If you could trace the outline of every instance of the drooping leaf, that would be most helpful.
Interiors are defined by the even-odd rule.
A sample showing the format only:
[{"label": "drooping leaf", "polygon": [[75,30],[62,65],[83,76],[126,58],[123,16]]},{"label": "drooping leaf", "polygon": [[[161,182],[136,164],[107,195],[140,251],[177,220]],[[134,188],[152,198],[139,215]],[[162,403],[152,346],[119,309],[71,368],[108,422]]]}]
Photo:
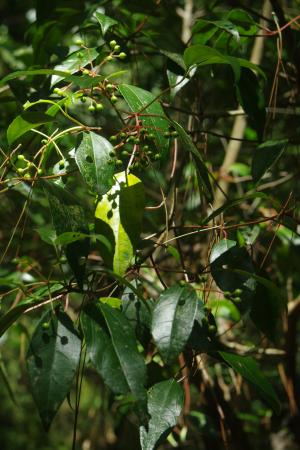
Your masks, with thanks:
[{"label": "drooping leaf", "polygon": [[40,126],[46,123],[50,123],[54,121],[54,118],[46,114],[39,112],[26,112],[18,116],[12,121],[7,130],[7,138],[9,145],[12,145],[13,143],[27,132]]},{"label": "drooping leaf", "polygon": [[[66,232],[71,232],[89,234],[89,230],[87,225],[83,208],[74,195],[57,184],[49,182],[43,182],[43,186],[49,202],[54,227],[58,236]],[[74,273],[79,285],[82,286],[85,270],[85,259],[89,250],[89,239],[77,240],[66,245],[65,253],[68,261]]]},{"label": "drooping leaf", "polygon": [[236,85],[237,98],[240,103],[245,111],[248,115],[250,119],[250,123],[253,123],[254,128],[257,132],[259,139],[262,139],[264,130],[266,115],[265,105],[265,101],[263,93],[262,88],[257,77],[252,70],[242,68],[240,77]]},{"label": "drooping leaf", "polygon": [[183,349],[191,333],[196,316],[198,304],[198,298],[196,292],[188,286],[182,287],[175,285],[162,293],[159,298],[153,309],[151,331],[156,344],[163,358],[168,362],[172,362],[179,354]]},{"label": "drooping leaf", "polygon": [[242,375],[245,379],[254,385],[256,389],[260,394],[263,399],[271,406],[275,413],[279,413],[280,409],[280,403],[278,398],[272,386],[264,375],[260,369],[258,364],[252,357],[246,356],[241,356],[236,354],[225,352],[218,352],[228,365],[229,365],[237,372]]},{"label": "drooping leaf", "polygon": [[252,166],[251,170],[253,179],[257,184],[263,176],[277,161],[283,153],[287,146],[288,140],[273,140],[267,141],[262,144],[255,149],[252,161]]},{"label": "drooping leaf", "polygon": [[[81,349],[81,342],[71,320],[65,313],[58,311],[54,314],[51,310],[42,317],[35,330],[29,345],[28,353],[26,357],[29,380],[33,397],[38,409],[45,429],[48,430],[61,404],[68,394],[71,388],[73,379],[79,362]],[[46,330],[44,324],[48,324]]]},{"label": "drooping leaf", "polygon": [[[240,300],[236,305],[242,312],[248,311],[251,306],[255,294],[256,282],[251,274],[254,273],[254,268],[250,257],[245,247],[239,247],[235,241],[224,239],[213,246],[210,257],[211,273],[217,285],[224,291],[234,292],[237,289],[241,289]],[[245,271],[243,274],[236,271],[237,268]]]},{"label": "drooping leaf", "polygon": [[[146,344],[149,340],[150,336],[151,320],[151,311],[154,303],[150,300],[143,301],[134,293],[130,287],[126,287],[122,296],[122,311],[134,330],[137,338],[142,344]],[[147,308],[145,301],[151,307]]]},{"label": "drooping leaf", "polygon": [[[67,72],[69,75],[77,72],[82,69],[88,64],[93,62],[97,57],[99,53],[96,48],[87,48],[85,49],[81,49],[76,51],[72,53],[61,63],[55,66],[54,70],[63,72]],[[51,86],[53,86],[65,78],[63,76],[53,75],[51,81]]]},{"label": "drooping leaf", "polygon": [[162,108],[158,100],[155,100],[155,96],[150,92],[135,86],[122,84],[118,87],[121,94],[131,110],[139,115],[139,119],[148,132],[153,134],[155,138],[155,143],[159,152],[164,156],[165,156],[168,146],[168,142],[163,134],[168,131],[169,125]]},{"label": "drooping leaf", "polygon": [[183,148],[188,152],[192,154],[193,159],[197,168],[197,172],[199,180],[199,186],[204,189],[205,194],[209,201],[212,201],[213,197],[213,193],[211,185],[209,178],[209,172],[205,164],[199,151],[196,147],[192,140],[181,125],[174,121],[170,121],[172,125],[177,132],[179,136],[179,138],[182,143]]},{"label": "drooping leaf", "polygon": [[93,191],[98,194],[101,195],[105,193],[111,188],[113,184],[114,164],[111,164],[111,158],[110,154],[113,150],[111,143],[103,137],[98,135],[92,131],[83,133],[82,138],[78,146],[77,145],[75,156],[76,162],[82,175],[86,182]]},{"label": "drooping leaf", "polygon": [[148,411],[151,417],[148,426],[148,430],[143,426],[140,427],[140,439],[142,450],[154,450],[167,434],[176,424],[179,416],[183,407],[184,397],[184,393],[180,384],[173,379],[171,379],[155,384],[148,392]]},{"label": "drooping leaf", "polygon": [[105,35],[109,28],[110,28],[113,26],[118,24],[118,22],[110,17],[106,15],[99,12],[95,12],[95,16],[101,28],[101,29],[103,36]]},{"label": "drooping leaf", "polygon": [[136,340],[131,326],[123,314],[118,310],[105,303],[100,302],[98,305],[87,305],[82,316],[82,324],[84,332],[89,356],[93,364],[104,380],[107,385],[116,393],[126,393],[131,392],[140,403],[145,402],[146,392],[144,387],[146,382],[146,367],[143,358],[137,351]]},{"label": "drooping leaf", "polygon": [[115,176],[115,184],[108,193],[104,195],[98,203],[96,208],[95,215],[96,220],[95,225],[96,233],[99,233],[107,238],[111,245],[112,251],[108,251],[104,246],[99,243],[101,254],[106,264],[118,275],[123,275],[132,261],[140,235],[141,230],[144,206],[144,191],[142,183],[135,175],[121,172]]}]

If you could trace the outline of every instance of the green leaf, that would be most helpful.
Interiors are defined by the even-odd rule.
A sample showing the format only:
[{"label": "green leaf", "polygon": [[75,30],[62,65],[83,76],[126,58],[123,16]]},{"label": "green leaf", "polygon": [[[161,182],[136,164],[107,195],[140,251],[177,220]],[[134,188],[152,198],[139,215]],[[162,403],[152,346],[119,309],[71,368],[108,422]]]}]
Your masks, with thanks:
[{"label": "green leaf", "polygon": [[[153,301],[149,299],[143,301],[134,293],[130,287],[126,287],[122,296],[122,311],[124,315],[127,319],[131,325],[133,329],[138,340],[145,346],[150,339],[151,317],[151,312],[153,305]],[[135,284],[137,290],[139,286]],[[147,302],[148,308],[145,303],[145,302]]]},{"label": "green leaf", "polygon": [[257,77],[252,70],[247,69],[243,68],[239,79],[236,85],[237,98],[239,102],[242,106],[245,111],[248,115],[254,127],[257,132],[259,139],[262,139],[265,125],[266,114],[265,105],[265,101],[263,93],[261,86]]},{"label": "green leaf", "polygon": [[122,305],[121,299],[114,297],[102,297],[98,299],[100,300],[99,301],[105,304],[107,304],[113,308],[119,309],[120,311],[121,307],[121,303]]},{"label": "green leaf", "polygon": [[123,314],[118,310],[102,302],[96,305],[92,304],[85,307],[82,317],[82,325],[86,341],[87,349],[91,361],[96,369],[103,378],[106,384],[116,393],[126,393],[131,392],[138,401],[145,402],[146,396],[146,392],[144,386],[146,382],[146,367],[143,358],[137,351],[136,340],[131,326]]},{"label": "green leaf", "polygon": [[252,166],[251,171],[254,182],[258,183],[263,176],[277,161],[283,153],[287,146],[289,140],[283,139],[285,140],[273,140],[267,141],[262,144],[255,149],[252,161]]},{"label": "green leaf", "polygon": [[99,12],[97,12],[96,11],[95,16],[100,25],[103,36],[105,35],[109,28],[110,28],[113,26],[118,24],[118,22],[110,17]]},{"label": "green leaf", "polygon": [[[93,62],[99,54],[96,48],[88,48],[86,49],[81,49],[72,53],[61,63],[54,67],[54,70],[62,72],[67,72],[68,75],[73,74],[77,72],[88,64]],[[51,88],[60,81],[64,79],[64,76],[53,75],[51,81]]]},{"label": "green leaf", "polygon": [[[54,417],[63,401],[70,391],[75,373],[79,362],[81,349],[81,342],[71,320],[65,313],[58,311],[54,314],[51,310],[42,317],[35,330],[31,340],[26,358],[27,362],[27,368],[32,394],[35,402],[37,406],[45,429],[48,430]],[[43,328],[46,322],[48,329]]]},{"label": "green leaf", "polygon": [[111,158],[110,154],[113,150],[113,147],[109,141],[93,132],[86,132],[88,133],[83,133],[82,138],[78,146],[77,145],[75,156],[76,162],[83,177],[88,185],[92,190],[94,192],[101,195],[107,192],[111,188],[113,184],[114,164],[111,164]]},{"label": "green leaf", "polygon": [[192,65],[203,66],[217,64],[221,64],[230,65],[234,73],[235,81],[238,81],[240,76],[240,67],[244,67],[253,70],[257,72],[265,78],[264,72],[256,65],[247,60],[240,58],[233,57],[229,55],[224,54],[215,49],[211,47],[200,44],[196,44],[191,46],[185,50],[184,55],[184,62],[189,69]]},{"label": "green leaf", "polygon": [[54,122],[54,118],[46,114],[38,112],[26,112],[18,116],[12,121],[7,130],[7,139],[10,146],[13,143],[23,135],[27,132],[40,126],[46,123]]},{"label": "green leaf", "polygon": [[163,358],[168,362],[172,362],[179,354],[183,349],[191,333],[196,316],[198,304],[198,300],[196,292],[188,286],[182,288],[178,285],[174,285],[161,294],[153,310],[151,331],[155,342]]},{"label": "green leaf", "polygon": [[28,310],[34,306],[44,303],[47,299],[51,298],[51,294],[59,291],[62,289],[62,285],[58,283],[52,283],[54,284],[41,287],[37,289],[18,303],[17,306],[13,307],[0,317],[0,337],[4,334],[6,330]]},{"label": "green leaf", "polygon": [[252,358],[248,356],[242,356],[231,353],[225,352],[218,352],[225,361],[230,366],[247,380],[254,385],[256,389],[260,394],[263,399],[271,406],[274,411],[278,414],[280,410],[280,403],[278,398],[272,386],[264,375],[261,371],[256,361]]},{"label": "green leaf", "polygon": [[[57,184],[49,182],[43,182],[43,186],[49,202],[54,227],[58,236],[62,235],[63,233],[70,232],[89,234],[89,229],[87,225],[83,208],[75,196],[68,191]],[[89,239],[79,240],[77,240],[66,245],[65,251],[67,259],[80,287],[82,288],[85,270],[85,259],[89,250]]]},{"label": "green leaf", "polygon": [[199,180],[199,186],[203,189],[208,200],[212,201],[213,197],[213,193],[209,178],[209,172],[203,160],[201,155],[190,137],[183,128],[183,127],[173,120],[169,122],[172,123],[171,124],[177,132],[182,143],[183,148],[188,152],[190,152],[197,168],[197,172]]},{"label": "green leaf", "polygon": [[8,81],[16,79],[22,77],[27,77],[45,75],[55,75],[63,78],[68,77],[69,73],[69,72],[51,69],[38,69],[36,70],[27,70],[17,71],[10,74],[3,78],[0,82],[0,87],[6,84]]},{"label": "green leaf", "polygon": [[154,135],[157,148],[164,157],[168,147],[168,141],[163,134],[168,131],[169,125],[163,110],[158,100],[155,100],[155,96],[150,92],[135,86],[123,84],[118,87],[121,94],[132,111],[137,114],[140,113],[139,118],[142,122],[143,126],[151,133]]},{"label": "green leaf", "polygon": [[[254,272],[252,261],[245,247],[238,247],[236,242],[228,239],[224,239],[215,244],[211,251],[210,260],[211,273],[217,285],[224,291],[234,292],[237,288],[243,292],[239,295],[241,301],[236,305],[240,311],[244,312],[248,310],[252,304],[255,294],[256,282],[252,275]],[[239,272],[235,269],[240,269],[244,271],[243,273]]]},{"label": "green leaf", "polygon": [[148,411],[151,417],[148,426],[148,430],[143,426],[140,427],[140,439],[142,450],[154,450],[167,434],[176,424],[183,407],[184,399],[184,393],[180,384],[173,379],[155,384],[148,392]]},{"label": "green leaf", "polygon": [[132,261],[139,239],[141,231],[144,206],[144,189],[141,180],[132,174],[126,175],[126,172],[120,172],[115,177],[115,183],[111,190],[101,198],[96,207],[95,216],[96,219],[95,226],[96,233],[99,233],[107,238],[111,245],[112,251],[108,251],[100,242],[99,244],[101,255],[106,263],[117,275],[123,275]]}]

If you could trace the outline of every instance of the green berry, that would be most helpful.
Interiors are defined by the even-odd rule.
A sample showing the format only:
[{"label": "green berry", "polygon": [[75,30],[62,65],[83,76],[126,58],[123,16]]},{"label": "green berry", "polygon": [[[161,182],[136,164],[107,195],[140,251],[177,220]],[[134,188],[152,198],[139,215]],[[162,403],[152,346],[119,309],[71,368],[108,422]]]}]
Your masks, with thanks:
[{"label": "green berry", "polygon": [[115,95],[112,95],[110,99],[112,103],[116,103],[118,99]]},{"label": "green berry", "polygon": [[31,175],[29,173],[25,173],[24,178],[31,178]]},{"label": "green berry", "polygon": [[76,43],[74,44],[80,46],[83,45],[83,41],[80,39],[76,39],[74,43]]},{"label": "green berry", "polygon": [[176,131],[172,131],[171,134],[172,137],[178,137],[178,132]]},{"label": "green berry", "polygon": [[209,325],[208,330],[209,334],[214,334],[212,335],[216,334],[217,330],[216,326],[214,325]]},{"label": "green berry", "polygon": [[88,108],[89,111],[91,112],[95,112],[96,109],[94,105],[90,105]]},{"label": "green berry", "polygon": [[243,289],[238,289],[240,288],[236,289],[235,288],[234,295],[240,296],[238,295],[241,295],[243,291],[241,290]]},{"label": "green berry", "polygon": [[37,173],[39,174],[37,175],[42,175],[43,173],[43,169],[38,169]]},{"label": "green berry", "polygon": [[159,154],[155,154],[154,156],[154,160],[158,161],[159,160],[161,159],[161,155]]},{"label": "green berry", "polygon": [[115,157],[115,152],[111,151],[110,153],[109,151],[109,156],[113,158]]},{"label": "green berry", "polygon": [[117,52],[121,49],[120,45],[115,45],[114,50]]},{"label": "green berry", "polygon": [[19,154],[18,156],[18,160],[22,160],[20,161],[25,160],[25,158],[23,154]]},{"label": "green berry", "polygon": [[112,40],[109,42],[109,46],[113,49],[116,47],[117,43],[115,40]]},{"label": "green berry", "polygon": [[113,136],[110,136],[109,140],[112,142],[118,141],[117,140],[117,136],[115,135],[111,135]]},{"label": "green berry", "polygon": [[46,139],[44,139],[40,142],[44,145],[46,145],[48,142],[48,140]]},{"label": "green berry", "polygon": [[120,167],[120,166],[124,165],[123,164],[122,160],[116,160],[116,166]]},{"label": "green berry", "polygon": [[82,96],[80,99],[82,103],[85,103],[87,101],[87,97],[86,96]]},{"label": "green berry", "polygon": [[63,159],[58,162],[60,163],[58,163],[60,168],[63,168],[65,166],[65,162]]},{"label": "green berry", "polygon": [[119,58],[121,59],[125,59],[127,56],[128,55],[124,52],[122,52],[119,54]]},{"label": "green berry", "polygon": [[236,297],[232,298],[232,301],[235,303],[241,303],[242,299],[241,301],[241,297]]},{"label": "green berry", "polygon": [[128,151],[125,150],[121,152],[121,155],[124,157],[130,156],[129,155]]},{"label": "green berry", "polygon": [[86,75],[89,75],[90,73],[91,72],[87,69],[83,69],[82,73]]},{"label": "green berry", "polygon": [[135,138],[134,141],[135,144],[140,144],[140,139],[139,138]]},{"label": "green berry", "polygon": [[113,59],[112,55],[108,55],[106,59],[108,61],[112,61]]},{"label": "green berry", "polygon": [[106,86],[106,89],[109,90],[113,90],[114,88],[114,86],[110,83],[109,82]]},{"label": "green berry", "polygon": [[149,133],[151,134],[148,134],[148,139],[150,140],[154,140],[155,139],[155,135],[153,133]]},{"label": "green berry", "polygon": [[97,103],[95,106],[97,111],[100,111],[104,109],[104,107],[102,103]]},{"label": "green berry", "polygon": [[17,171],[19,174],[23,174],[26,169],[18,168]]},{"label": "green berry", "polygon": [[47,322],[44,322],[42,325],[42,329],[44,330],[48,330],[50,326],[51,325]]},{"label": "green berry", "polygon": [[58,88],[54,88],[53,92],[56,94],[58,94],[62,91]]},{"label": "green berry", "polygon": [[125,134],[127,133],[121,132],[120,135],[121,138],[126,138],[127,135]]},{"label": "green berry", "polygon": [[169,132],[165,132],[164,135],[164,137],[169,138],[170,137],[170,133]]},{"label": "green berry", "polygon": [[231,298],[232,297],[232,293],[229,291],[224,291],[223,294],[225,298]]}]

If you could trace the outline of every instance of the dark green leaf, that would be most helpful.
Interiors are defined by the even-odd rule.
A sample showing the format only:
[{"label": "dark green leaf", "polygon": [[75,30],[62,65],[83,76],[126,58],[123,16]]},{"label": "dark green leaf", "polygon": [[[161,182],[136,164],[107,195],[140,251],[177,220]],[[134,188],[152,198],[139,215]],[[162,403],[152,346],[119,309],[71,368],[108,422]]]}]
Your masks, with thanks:
[{"label": "dark green leaf", "polygon": [[119,90],[131,110],[135,113],[140,113],[139,118],[142,122],[143,126],[149,131],[147,132],[154,134],[156,147],[164,157],[168,146],[168,140],[162,135],[168,131],[169,124],[165,116],[163,109],[158,101],[152,93],[138,87],[124,84],[121,85],[119,85]]},{"label": "dark green leaf", "polygon": [[261,371],[258,364],[253,358],[246,356],[242,356],[231,353],[223,352],[219,352],[221,356],[225,361],[228,364],[237,372],[254,385],[257,390],[265,401],[271,406],[274,411],[278,414],[280,410],[280,403],[278,398],[272,386]]},{"label": "dark green leaf", "polygon": [[[74,195],[65,189],[54,183],[48,182],[43,182],[43,186],[48,198],[54,227],[58,236],[66,232],[78,232],[86,234],[89,234],[89,230],[87,225],[83,208]],[[89,241],[87,239],[70,243],[66,247],[66,256],[80,286],[82,287],[85,269],[85,259],[89,250]]]},{"label": "dark green leaf", "polygon": [[[27,367],[30,385],[34,400],[38,408],[45,429],[48,430],[54,417],[63,401],[71,389],[73,379],[79,362],[81,349],[81,342],[77,334],[69,317],[65,313],[58,311],[55,315],[51,310],[42,317],[35,330],[30,343],[27,355]],[[44,322],[49,325],[48,329],[44,329]]]},{"label": "dark green leaf", "polygon": [[123,314],[118,310],[108,305],[101,302],[97,306],[91,305],[86,308],[82,323],[86,339],[88,352],[93,363],[105,381],[115,392],[122,393],[130,392],[134,395],[136,399],[143,403],[147,394],[144,387],[146,382],[146,368],[143,358],[137,351],[136,340],[131,326]]},{"label": "dark green leaf", "polygon": [[265,142],[255,149],[252,161],[252,167],[251,171],[254,182],[258,183],[263,176],[280,157],[284,151],[288,144],[288,140],[271,140]]},{"label": "dark green leaf", "polygon": [[100,25],[103,36],[106,34],[107,30],[113,26],[118,24],[118,22],[110,17],[99,12],[97,12],[96,11],[95,16]]},{"label": "dark green leaf", "polygon": [[140,438],[142,450],[154,450],[171,429],[176,425],[177,421],[183,407],[184,395],[181,385],[172,379],[155,384],[148,392],[148,411],[151,417],[148,426],[148,431],[144,426],[140,427]]},{"label": "dark green leaf", "polygon": [[263,93],[262,88],[257,77],[252,70],[247,69],[243,68],[239,79],[236,85],[237,97],[238,100],[249,117],[250,119],[250,123],[252,122],[254,127],[257,132],[259,139],[262,139],[264,130],[266,115],[265,105],[265,101]]},{"label": "dark green leaf", "polygon": [[7,139],[10,146],[13,143],[23,135],[27,132],[33,129],[37,128],[43,124],[53,122],[54,118],[46,114],[38,112],[26,112],[18,116],[12,121],[7,130]]},{"label": "dark green leaf", "polygon": [[111,143],[103,137],[93,132],[83,133],[82,139],[76,149],[75,158],[80,171],[87,184],[96,193],[101,195],[107,192],[111,188],[113,184],[114,164],[111,164],[111,158],[110,154],[113,150]]},{"label": "dark green leaf", "polygon": [[[61,63],[55,66],[54,70],[62,72],[67,72],[68,75],[76,73],[82,69],[88,64],[93,62],[99,54],[96,48],[89,48],[87,49],[81,49],[72,53]],[[53,86],[66,77],[63,76],[53,75],[51,81],[51,86]]]},{"label": "dark green leaf", "polygon": [[178,285],[174,285],[161,294],[153,310],[151,331],[156,344],[163,358],[168,362],[173,361],[183,349],[191,333],[196,316],[198,304],[198,298],[196,293],[191,287],[181,287]]},{"label": "dark green leaf", "polygon": [[51,69],[38,69],[34,70],[27,70],[17,71],[10,74],[3,78],[0,82],[0,86],[1,86],[5,85],[8,81],[16,79],[22,77],[38,76],[43,75],[55,75],[62,78],[68,77],[69,73],[69,72]]}]

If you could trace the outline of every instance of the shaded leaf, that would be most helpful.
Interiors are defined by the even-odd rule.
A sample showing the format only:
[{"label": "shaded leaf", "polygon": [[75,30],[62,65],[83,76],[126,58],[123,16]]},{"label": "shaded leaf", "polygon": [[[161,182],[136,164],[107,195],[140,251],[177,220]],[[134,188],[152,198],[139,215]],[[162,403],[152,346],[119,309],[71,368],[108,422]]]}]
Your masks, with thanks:
[{"label": "shaded leaf", "polygon": [[[73,379],[79,362],[81,349],[81,342],[70,318],[64,313],[58,310],[55,315],[51,310],[42,317],[35,330],[31,340],[26,358],[27,362],[27,368],[32,394],[35,402],[37,406],[45,429],[48,430],[54,417],[63,401],[71,389]],[[43,323],[49,324],[48,329],[44,329]]]},{"label": "shaded leaf", "polygon": [[[74,195],[57,184],[49,182],[43,182],[43,186],[49,202],[54,227],[58,236],[66,232],[71,232],[89,234],[89,230],[87,225],[83,208]],[[89,250],[89,239],[77,240],[66,245],[65,253],[68,261],[74,273],[80,287],[82,287],[85,270],[85,259]]]},{"label": "shaded leaf", "polygon": [[7,130],[7,139],[10,146],[13,143],[27,132],[33,129],[37,128],[43,124],[53,122],[55,119],[49,115],[39,112],[26,112],[18,116],[12,121]]},{"label": "shaded leaf", "polygon": [[103,36],[106,34],[107,30],[113,26],[118,24],[118,22],[110,17],[99,12],[95,12],[95,16],[97,20],[100,25]]},{"label": "shaded leaf", "polygon": [[196,316],[198,304],[198,298],[196,292],[189,287],[182,287],[175,285],[162,293],[154,307],[153,312],[151,329],[154,340],[163,358],[168,362],[173,361],[183,349],[191,333]]},{"label": "shaded leaf", "polygon": [[115,183],[111,190],[101,198],[96,207],[95,216],[96,220],[95,225],[96,232],[106,237],[109,241],[111,245],[112,251],[108,251],[106,247],[99,243],[101,254],[106,264],[118,275],[123,275],[132,261],[140,235],[141,230],[144,206],[144,189],[141,180],[132,174],[126,175],[126,172],[120,172],[115,177]]},{"label": "shaded leaf", "polygon": [[154,450],[157,446],[174,426],[176,425],[177,421],[183,407],[184,397],[184,393],[180,384],[173,379],[155,384],[148,392],[148,411],[151,417],[148,426],[148,430],[143,426],[140,427],[140,439],[142,450]]},{"label": "shaded leaf", "polygon": [[131,326],[123,314],[118,310],[102,302],[97,305],[90,305],[85,308],[82,318],[82,324],[87,345],[87,351],[94,366],[101,375],[106,383],[114,392],[121,393],[131,392],[141,403],[145,402],[146,394],[144,386],[146,382],[146,367],[143,358],[137,351],[136,340]]},{"label": "shaded leaf", "polygon": [[168,131],[169,125],[162,108],[158,100],[155,100],[155,96],[150,92],[135,86],[123,84],[120,84],[118,88],[121,94],[131,110],[136,113],[140,113],[139,118],[142,122],[143,126],[147,129],[149,133],[153,133],[155,138],[155,143],[160,153],[164,156],[167,150],[168,144],[168,140],[162,135]]},{"label": "shaded leaf", "polygon": [[0,82],[0,86],[4,85],[11,80],[13,80],[22,77],[38,76],[43,75],[55,75],[63,78],[68,77],[69,73],[69,72],[52,69],[37,69],[35,70],[23,70],[14,72],[10,74],[3,78]]},{"label": "shaded leaf", "polygon": [[264,375],[261,371],[256,361],[252,358],[248,356],[241,356],[236,354],[225,352],[219,352],[220,355],[225,361],[228,364],[237,372],[241,375],[248,381],[254,385],[256,389],[264,400],[271,406],[274,411],[278,414],[280,410],[280,403],[278,398],[272,386]]},{"label": "shaded leaf", "polygon": [[265,173],[275,164],[282,154],[287,146],[288,140],[273,140],[267,141],[262,144],[255,149],[252,161],[252,166],[251,171],[254,182],[258,183]]},{"label": "shaded leaf", "polygon": [[113,151],[113,147],[109,141],[93,132],[86,132],[88,133],[83,133],[82,138],[78,146],[77,145],[75,156],[76,162],[83,177],[91,189],[96,193],[101,195],[107,192],[111,188],[113,184],[114,164],[111,164],[111,157],[109,153]]},{"label": "shaded leaf", "polygon": [[[54,70],[68,73],[68,75],[73,74],[84,68],[88,64],[94,61],[97,57],[99,53],[96,48],[86,48],[78,50],[72,53],[61,63],[54,67]],[[64,79],[64,76],[53,75],[51,81],[51,85],[52,87],[60,81]]]}]

